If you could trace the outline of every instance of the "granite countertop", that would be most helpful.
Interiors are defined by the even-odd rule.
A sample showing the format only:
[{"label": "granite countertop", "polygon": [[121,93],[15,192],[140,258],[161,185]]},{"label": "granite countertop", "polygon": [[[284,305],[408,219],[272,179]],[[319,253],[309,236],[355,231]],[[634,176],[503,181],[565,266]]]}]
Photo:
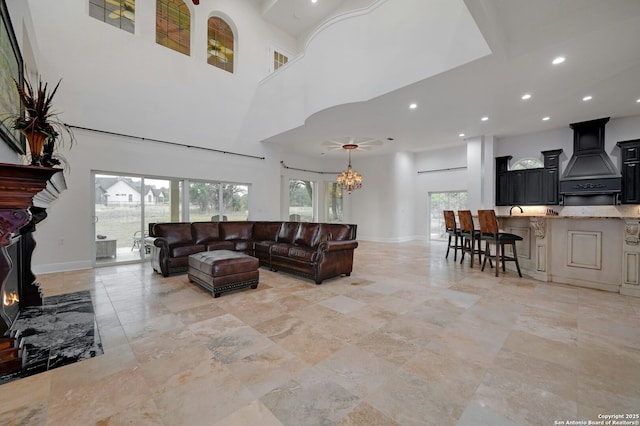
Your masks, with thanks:
[{"label": "granite countertop", "polygon": [[502,219],[532,218],[539,219],[572,219],[576,220],[599,219],[607,219],[630,220],[640,220],[640,216],[579,216],[557,215],[542,215],[544,214],[534,215],[519,214],[515,215],[497,215],[497,218]]}]

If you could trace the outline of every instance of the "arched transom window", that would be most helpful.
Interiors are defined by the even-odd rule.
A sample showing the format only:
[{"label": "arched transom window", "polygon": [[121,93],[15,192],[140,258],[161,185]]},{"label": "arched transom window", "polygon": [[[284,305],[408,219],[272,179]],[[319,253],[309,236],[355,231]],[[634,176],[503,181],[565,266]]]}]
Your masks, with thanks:
[{"label": "arched transom window", "polygon": [[511,170],[519,170],[526,169],[541,168],[545,166],[539,159],[531,158],[525,158],[518,161],[511,166]]},{"label": "arched transom window", "polygon": [[165,46],[186,55],[190,55],[190,45],[191,23],[190,10],[182,0],[156,0],[156,42],[161,45]]},{"label": "arched transom window", "polygon": [[89,14],[90,16],[131,33],[134,33],[135,27],[135,0],[89,0]]},{"label": "arched transom window", "polygon": [[233,73],[234,59],[234,36],[230,26],[221,18],[217,17],[210,17],[208,20],[208,42],[207,46],[208,54],[208,63],[231,73]]}]

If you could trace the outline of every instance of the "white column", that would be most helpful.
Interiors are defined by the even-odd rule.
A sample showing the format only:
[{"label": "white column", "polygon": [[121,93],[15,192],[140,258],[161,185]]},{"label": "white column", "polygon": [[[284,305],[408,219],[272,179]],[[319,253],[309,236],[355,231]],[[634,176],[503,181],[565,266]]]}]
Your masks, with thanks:
[{"label": "white column", "polygon": [[482,175],[481,179],[483,183],[482,202],[482,208],[491,209],[495,207],[495,160],[494,149],[496,141],[493,136],[484,136],[483,141],[483,160]]},{"label": "white column", "polygon": [[479,209],[489,209],[495,207],[495,170],[494,147],[495,141],[494,137],[488,136],[481,136],[467,139],[467,162],[468,182],[467,186],[468,190],[468,206],[470,210],[475,211]]}]

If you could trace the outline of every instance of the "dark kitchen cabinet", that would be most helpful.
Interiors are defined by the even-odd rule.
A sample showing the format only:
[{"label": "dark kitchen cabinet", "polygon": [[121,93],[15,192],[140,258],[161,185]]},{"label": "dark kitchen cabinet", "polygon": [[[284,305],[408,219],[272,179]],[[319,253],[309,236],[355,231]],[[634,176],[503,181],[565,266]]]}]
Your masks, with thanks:
[{"label": "dark kitchen cabinet", "polygon": [[640,204],[640,139],[635,140],[617,142],[621,152],[621,164],[622,183],[621,204]]},{"label": "dark kitchen cabinet", "polygon": [[510,205],[511,197],[510,193],[509,172],[509,162],[512,156],[496,157],[496,189],[495,194],[496,200],[495,202],[497,206],[503,206]]},{"label": "dark kitchen cabinet", "polygon": [[543,151],[544,161],[544,168],[513,170],[508,170],[511,156],[496,157],[496,206],[517,205],[557,205],[559,201],[558,191],[559,177],[559,156],[563,150]]},{"label": "dark kitchen cabinet", "polygon": [[542,188],[542,200],[543,200],[541,204],[546,205],[555,205],[559,204],[559,192],[558,188],[559,182],[559,173],[558,169],[544,169],[544,172]]},{"label": "dark kitchen cabinet", "polygon": [[563,151],[561,148],[556,150],[542,151],[544,159],[544,173],[542,187],[542,205],[559,205],[559,170],[560,160],[559,158]]}]

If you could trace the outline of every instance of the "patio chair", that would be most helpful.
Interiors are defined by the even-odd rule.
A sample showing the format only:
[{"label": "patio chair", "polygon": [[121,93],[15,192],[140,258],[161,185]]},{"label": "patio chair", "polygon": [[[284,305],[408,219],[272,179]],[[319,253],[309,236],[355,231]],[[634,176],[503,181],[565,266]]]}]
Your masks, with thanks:
[{"label": "patio chair", "polygon": [[148,255],[150,252],[150,245],[146,242],[146,238],[148,238],[148,232],[136,231],[133,236],[133,244],[131,250],[132,251],[135,249],[140,249],[143,243],[145,246],[145,251]]}]

